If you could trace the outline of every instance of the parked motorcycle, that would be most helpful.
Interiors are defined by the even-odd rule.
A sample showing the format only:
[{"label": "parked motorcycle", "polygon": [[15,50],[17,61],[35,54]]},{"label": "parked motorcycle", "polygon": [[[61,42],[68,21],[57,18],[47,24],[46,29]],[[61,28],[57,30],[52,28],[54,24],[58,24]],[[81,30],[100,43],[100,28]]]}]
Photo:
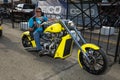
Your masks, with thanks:
[{"label": "parked motorcycle", "polygon": [[[92,43],[87,43],[85,39],[83,38],[81,33],[77,28],[72,21],[63,19],[61,19],[59,20],[54,22],[48,23],[47,22],[40,25],[43,25],[47,23],[47,26],[44,31],[40,39],[41,39],[41,44],[43,48],[43,50],[38,53],[41,55],[46,55],[46,54],[54,58],[54,59],[59,58],[59,59],[63,59],[67,58],[71,56],[71,53],[73,48],[73,44],[76,44],[79,49],[78,50],[78,60],[80,67],[84,69],[88,72],[92,74],[99,75],[105,73],[108,67],[108,61],[106,55],[102,49],[98,46]],[[22,35],[22,43],[25,48],[27,48],[32,47],[32,48],[36,47],[36,45],[34,39],[30,36],[30,32],[28,31],[24,31]]]}]

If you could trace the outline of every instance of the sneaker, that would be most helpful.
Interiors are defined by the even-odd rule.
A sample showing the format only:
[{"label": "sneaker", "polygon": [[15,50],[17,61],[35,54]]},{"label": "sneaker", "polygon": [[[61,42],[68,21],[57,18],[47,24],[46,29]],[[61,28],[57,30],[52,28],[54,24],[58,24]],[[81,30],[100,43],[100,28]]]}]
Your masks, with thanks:
[{"label": "sneaker", "polygon": [[43,50],[43,47],[40,48],[42,49],[38,49],[37,52],[39,52]]}]

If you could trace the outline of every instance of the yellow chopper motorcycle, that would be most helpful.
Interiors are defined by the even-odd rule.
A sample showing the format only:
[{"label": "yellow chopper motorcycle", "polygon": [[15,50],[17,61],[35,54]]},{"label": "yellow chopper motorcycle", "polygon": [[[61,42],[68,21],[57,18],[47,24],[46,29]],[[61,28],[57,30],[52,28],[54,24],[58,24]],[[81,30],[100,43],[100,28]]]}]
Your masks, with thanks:
[{"label": "yellow chopper motorcycle", "polygon": [[[46,54],[56,59],[56,58],[63,59],[67,58],[67,57],[71,56],[71,52],[73,48],[73,43],[76,44],[79,50],[78,51],[78,60],[80,67],[84,69],[88,72],[95,75],[99,75],[105,73],[108,67],[108,62],[106,54],[103,51],[100,47],[96,45],[91,43],[87,43],[85,39],[82,37],[81,33],[77,28],[72,21],[63,19],[61,19],[55,22],[49,23],[48,27],[46,27],[42,35],[41,40],[41,45],[43,48],[43,50],[38,54],[42,54],[46,55]],[[36,45],[34,39],[30,36],[30,32],[28,31],[24,31],[22,35],[22,43],[25,48],[27,48],[32,47],[32,48],[36,47]],[[43,24],[45,24],[48,22],[44,23],[43,21]],[[77,35],[77,39],[76,37]]]}]

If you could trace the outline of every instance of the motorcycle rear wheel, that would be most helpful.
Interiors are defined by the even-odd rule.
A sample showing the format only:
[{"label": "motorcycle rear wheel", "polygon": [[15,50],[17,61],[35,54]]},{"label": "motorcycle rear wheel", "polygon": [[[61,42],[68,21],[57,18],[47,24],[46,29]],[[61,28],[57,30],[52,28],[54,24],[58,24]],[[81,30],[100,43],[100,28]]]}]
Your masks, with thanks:
[{"label": "motorcycle rear wheel", "polygon": [[27,36],[23,36],[22,39],[22,45],[25,47],[32,47],[32,43],[31,42],[28,38]]},{"label": "motorcycle rear wheel", "polygon": [[91,52],[89,56],[89,58],[91,62],[90,63],[86,60],[84,55],[82,54],[84,53],[80,53],[79,58],[81,63],[83,67],[83,69],[84,69],[88,72],[95,75],[99,75],[104,74],[107,70],[108,66],[108,62],[107,57],[103,50],[99,49],[101,50],[95,50],[88,48],[90,49],[87,49],[88,54],[90,50]]}]

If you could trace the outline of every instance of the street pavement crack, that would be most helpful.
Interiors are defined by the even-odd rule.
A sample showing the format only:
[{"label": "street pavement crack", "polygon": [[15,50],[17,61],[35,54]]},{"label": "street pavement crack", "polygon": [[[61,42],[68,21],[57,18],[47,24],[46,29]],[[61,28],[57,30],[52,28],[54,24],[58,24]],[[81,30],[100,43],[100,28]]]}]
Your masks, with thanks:
[{"label": "street pavement crack", "polygon": [[78,64],[77,60],[75,63],[68,67],[63,69],[63,70],[60,71],[55,73],[56,74],[50,75],[50,76],[43,79],[44,80],[49,80],[49,78],[54,77],[56,75],[60,74],[60,73],[69,69],[73,67]]}]

